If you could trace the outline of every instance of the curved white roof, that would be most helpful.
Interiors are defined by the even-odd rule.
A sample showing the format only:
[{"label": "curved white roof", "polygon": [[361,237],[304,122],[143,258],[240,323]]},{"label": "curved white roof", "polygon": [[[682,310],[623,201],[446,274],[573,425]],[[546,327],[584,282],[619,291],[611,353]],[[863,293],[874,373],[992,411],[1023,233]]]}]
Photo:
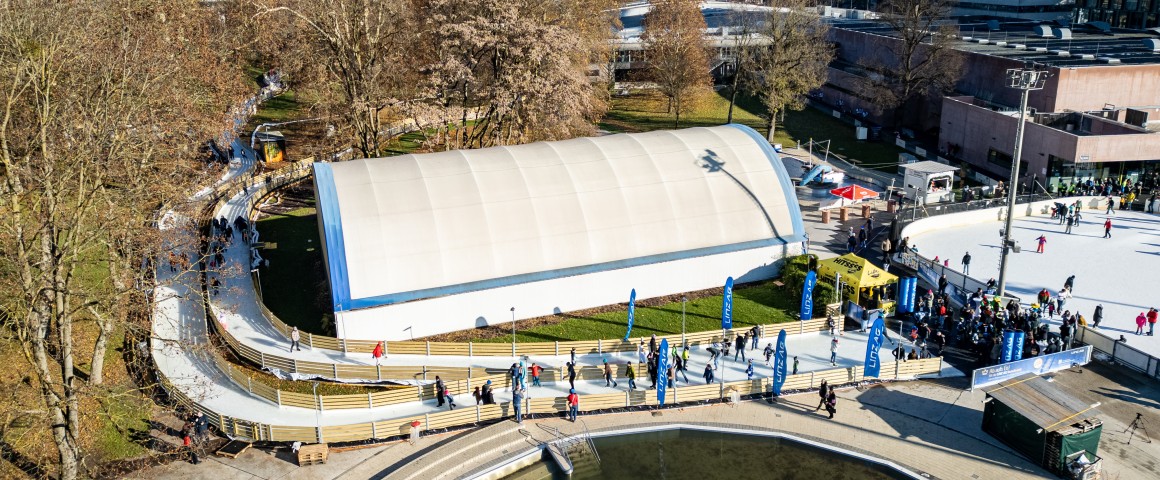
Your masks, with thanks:
[{"label": "curved white roof", "polygon": [[335,310],[342,311],[557,277],[801,240],[804,232],[796,199],[784,168],[766,140],[746,126],[726,126],[595,137],[503,147],[412,155],[315,165],[315,182]]}]

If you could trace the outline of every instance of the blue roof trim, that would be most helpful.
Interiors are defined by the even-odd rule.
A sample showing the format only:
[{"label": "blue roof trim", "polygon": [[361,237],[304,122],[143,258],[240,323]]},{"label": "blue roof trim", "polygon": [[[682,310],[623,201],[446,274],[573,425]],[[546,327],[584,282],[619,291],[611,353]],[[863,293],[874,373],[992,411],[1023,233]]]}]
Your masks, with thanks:
[{"label": "blue roof trim", "polygon": [[338,312],[353,309],[350,293],[341,215],[331,164],[318,162],[313,164],[315,188],[320,222],[325,249],[333,311]]},{"label": "blue roof trim", "polygon": [[351,299],[346,309],[362,309],[428,298],[443,296],[565,277],[663,262],[732,252],[769,246],[795,243],[804,241],[804,235],[795,235],[789,238],[777,237],[728,245],[701,248],[582,266],[516,275],[460,284],[356,299]]},{"label": "blue roof trim", "polygon": [[766,138],[750,127],[741,124],[731,123],[726,126],[735,128],[747,134],[759,145],[766,154],[778,177],[781,184],[783,194],[786,196],[787,204],[790,208],[790,214],[793,224],[794,233],[793,237],[800,237],[804,240],[806,232],[800,207],[796,195],[796,190],[791,181],[788,173],[780,157]]}]

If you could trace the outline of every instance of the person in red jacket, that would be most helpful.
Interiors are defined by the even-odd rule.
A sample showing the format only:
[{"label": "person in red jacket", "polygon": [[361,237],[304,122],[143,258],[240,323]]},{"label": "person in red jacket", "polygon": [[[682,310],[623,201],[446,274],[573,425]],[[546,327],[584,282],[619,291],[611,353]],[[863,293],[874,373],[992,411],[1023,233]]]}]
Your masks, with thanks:
[{"label": "person in red jacket", "polygon": [[376,365],[379,365],[380,360],[384,353],[384,345],[382,341],[379,341],[374,349],[372,353],[373,358],[375,359]]},{"label": "person in red jacket", "polygon": [[1105,222],[1104,226],[1105,230],[1105,234],[1103,238],[1111,238],[1111,234],[1110,234],[1112,227],[1112,223],[1109,217]]},{"label": "person in red jacket", "polygon": [[1036,239],[1038,243],[1037,249],[1037,253],[1044,253],[1044,247],[1047,240],[1042,234],[1041,236]]},{"label": "person in red jacket", "polygon": [[572,422],[576,421],[578,414],[578,395],[576,394],[574,389],[570,389],[570,393],[567,397],[567,402],[569,406],[569,418]]},{"label": "person in red jacket", "polygon": [[1151,308],[1146,316],[1149,327],[1147,334],[1149,336],[1153,336],[1155,326],[1160,316],[1156,308]]},{"label": "person in red jacket", "polygon": [[541,386],[540,377],[541,371],[542,373],[543,368],[537,364],[533,363],[533,364],[530,370],[532,377],[532,382],[533,386]]}]

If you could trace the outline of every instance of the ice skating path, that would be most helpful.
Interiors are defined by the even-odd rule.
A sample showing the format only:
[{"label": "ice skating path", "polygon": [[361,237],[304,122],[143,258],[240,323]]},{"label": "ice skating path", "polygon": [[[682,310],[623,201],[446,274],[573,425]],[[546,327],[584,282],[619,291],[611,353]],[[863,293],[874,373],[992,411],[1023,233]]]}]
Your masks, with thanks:
[{"label": "ice skating path", "polygon": [[[1136,336],[1135,317],[1153,307],[1160,308],[1160,215],[1120,210],[1109,216],[1102,210],[1085,211],[1080,225],[1068,235],[1058,221],[1042,216],[1018,218],[1014,220],[1013,235],[1022,247],[1022,252],[1010,255],[1007,289],[1027,302],[1034,300],[1041,289],[1046,288],[1056,296],[1069,275],[1076,275],[1072,298],[1065,303],[1063,309],[1084,314],[1090,325],[1096,304],[1104,306],[1104,317],[1098,331],[1114,339],[1124,334],[1129,345],[1156,357],[1160,357],[1160,336]],[[919,246],[924,257],[950,258],[952,267],[961,272],[961,265],[956,265],[967,250],[972,254],[970,276],[984,281],[997,277],[1001,242],[998,233],[1002,226],[997,219],[972,225],[940,229],[911,237],[911,243]],[[1044,253],[1035,253],[1036,240],[1042,234],[1047,240]],[[1110,217],[1113,225],[1110,238],[1104,238],[1104,221]],[[1052,323],[1058,325],[1060,318],[1057,313]]]},{"label": "ice skating path", "polygon": [[[439,411],[434,401],[398,404],[368,409],[323,411],[276,405],[251,395],[233,382],[216,365],[208,345],[207,319],[200,287],[193,272],[172,272],[166,267],[158,271],[152,352],[158,368],[174,387],[205,408],[222,415],[265,424],[308,427],[347,425],[398,418]],[[248,273],[249,252],[238,233],[226,251],[227,265],[221,274],[221,289],[210,303],[222,325],[243,344],[264,353],[291,356],[297,359],[348,365],[372,365],[369,355],[306,348],[291,355],[287,351],[288,340],[262,315]],[[829,369],[829,334],[790,335],[788,342],[789,355],[799,357],[801,372]],[[383,360],[384,365],[506,367],[513,361],[506,357],[416,356],[390,355]],[[841,337],[837,367],[861,365],[865,350],[866,335],[847,331]],[[235,148],[242,156],[235,159],[222,182],[244,175],[252,166],[254,152],[235,141]],[[230,218],[247,214],[251,189],[232,198],[215,216]],[[692,385],[704,384],[701,374],[708,359],[707,351],[694,347],[691,358],[689,379]],[[626,381],[620,380],[617,388],[608,387],[601,381],[576,381],[577,394],[608,393],[627,389]],[[746,378],[745,363],[731,358],[724,361],[718,376],[730,382]],[[583,365],[599,365],[603,360],[625,362],[634,360],[634,353],[583,355],[578,360]],[[545,382],[544,386],[531,389],[528,396],[536,398],[565,396],[568,383],[553,384]],[[553,366],[563,366],[567,356],[535,356],[530,361]],[[771,370],[762,359],[755,362],[756,376],[770,376]],[[162,223],[163,228],[172,228],[184,220],[168,215]],[[496,389],[497,402],[510,401],[510,393]],[[455,398],[460,405],[474,404],[469,394]],[[948,365],[943,376],[962,374]],[[641,379],[637,388],[645,388],[650,382]],[[761,339],[762,348],[770,340]],[[752,356],[760,351],[747,351]]]}]

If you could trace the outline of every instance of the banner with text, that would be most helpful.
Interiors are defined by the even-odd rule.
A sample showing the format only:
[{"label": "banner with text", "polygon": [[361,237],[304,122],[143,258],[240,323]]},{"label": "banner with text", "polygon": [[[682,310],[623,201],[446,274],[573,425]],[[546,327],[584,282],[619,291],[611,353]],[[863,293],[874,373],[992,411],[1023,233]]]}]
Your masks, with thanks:
[{"label": "banner with text", "polygon": [[786,331],[783,329],[779,331],[773,368],[773,380],[772,385],[774,396],[780,396],[786,378],[787,370],[787,362],[788,356],[786,344]]},{"label": "banner with text", "polygon": [[656,388],[658,402],[661,406],[665,404],[668,380],[667,375],[671,355],[669,353],[668,343],[667,339],[662,339],[659,349],[660,354],[658,355],[657,370],[657,384]]},{"label": "banner with text", "polygon": [[732,277],[728,277],[724,288],[723,303],[721,315],[721,323],[722,329],[732,329],[732,312],[734,279]]},{"label": "banner with text", "polygon": [[868,338],[864,363],[864,370],[863,377],[879,377],[880,373],[881,362],[879,351],[884,339],[885,331],[884,318],[878,314],[871,328]]},{"label": "banner with text", "polygon": [[626,334],[624,338],[625,341],[628,341],[633,326],[634,320],[634,313],[635,309],[634,306],[636,294],[635,289],[632,289],[630,293],[630,297],[628,305],[627,316],[627,329]]},{"label": "banner with text", "polygon": [[811,270],[807,274],[804,282],[800,310],[800,319],[804,321],[812,318],[812,306],[813,308],[812,296],[817,280],[817,276],[816,272]]},{"label": "banner with text", "polygon": [[1051,354],[1028,358],[999,365],[990,366],[974,370],[972,374],[971,389],[975,389],[992,385],[1029,373],[1040,375],[1069,368],[1075,365],[1083,365],[1089,363],[1091,358],[1092,347],[1090,345]]}]

